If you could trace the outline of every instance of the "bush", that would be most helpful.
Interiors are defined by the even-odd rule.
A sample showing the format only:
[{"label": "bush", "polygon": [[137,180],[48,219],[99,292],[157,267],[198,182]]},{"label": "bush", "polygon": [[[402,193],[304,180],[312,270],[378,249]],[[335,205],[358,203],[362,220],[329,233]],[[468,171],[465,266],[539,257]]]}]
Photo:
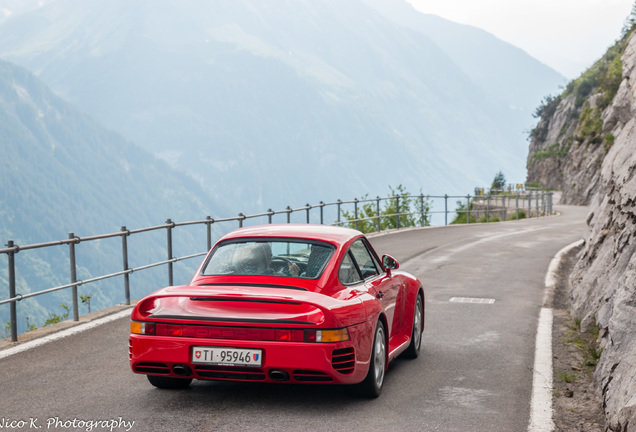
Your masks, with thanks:
[{"label": "bush", "polygon": [[[390,199],[384,201],[384,207],[380,209],[379,213],[380,219],[380,230],[384,230],[397,228],[398,218],[400,227],[426,226],[430,225],[430,200],[428,196],[421,198],[411,196],[401,183],[395,190],[389,185],[390,195]],[[358,208],[357,223],[357,229],[364,233],[376,232],[378,229],[377,223],[378,211],[377,202],[367,202]],[[349,221],[347,225],[352,228],[356,228],[356,217],[355,212],[343,211],[342,214],[345,219]],[[368,200],[368,193],[362,197],[361,201]],[[399,216],[393,216],[399,213]]]},{"label": "bush", "polygon": [[[467,223],[467,219],[470,223],[476,223],[476,220],[472,214],[469,220],[468,217],[467,208],[466,204],[461,201],[457,201],[456,214],[454,218],[449,224],[463,224]],[[468,206],[468,210],[472,210],[472,200]]]}]

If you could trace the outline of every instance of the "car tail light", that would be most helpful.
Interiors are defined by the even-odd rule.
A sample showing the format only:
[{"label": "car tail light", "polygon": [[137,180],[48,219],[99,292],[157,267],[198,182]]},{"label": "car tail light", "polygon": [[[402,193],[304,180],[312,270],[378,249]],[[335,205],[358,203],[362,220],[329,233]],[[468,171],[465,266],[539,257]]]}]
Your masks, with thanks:
[{"label": "car tail light", "polygon": [[134,334],[151,335],[155,335],[155,323],[134,321],[131,321],[130,326],[130,332]]},{"label": "car tail light", "polygon": [[304,331],[302,330],[279,329],[275,331],[275,341],[286,341],[303,342],[305,338],[304,335]]},{"label": "car tail light", "polygon": [[322,330],[316,332],[316,342],[325,342],[323,343],[332,342],[339,342],[346,341],[350,340],[347,328],[332,330]]},{"label": "car tail light", "polygon": [[156,324],[156,335],[163,336],[183,336],[183,326],[179,325],[165,324]]},{"label": "car tail light", "polygon": [[237,340],[266,341],[291,342],[326,343],[342,342],[350,340],[347,328],[331,330],[274,329],[262,328],[223,327],[215,326],[188,325],[146,322],[131,320],[130,332],[134,334],[179,337]]}]

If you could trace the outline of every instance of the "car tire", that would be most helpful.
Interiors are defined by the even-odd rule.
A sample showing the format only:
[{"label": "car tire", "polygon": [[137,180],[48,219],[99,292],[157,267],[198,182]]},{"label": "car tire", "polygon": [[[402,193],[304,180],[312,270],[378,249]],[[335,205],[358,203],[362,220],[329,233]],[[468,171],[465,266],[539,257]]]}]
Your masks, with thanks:
[{"label": "car tire", "polygon": [[418,292],[414,313],[413,325],[411,338],[411,342],[403,354],[403,357],[413,359],[418,357],[420,352],[422,340],[422,336],[424,324],[424,305],[421,294]]},{"label": "car tire", "polygon": [[160,376],[152,375],[147,375],[148,381],[154,386],[161,389],[183,389],[188,388],[192,380],[191,378],[177,378]]},{"label": "car tire", "polygon": [[377,398],[381,393],[383,387],[386,368],[387,351],[386,332],[383,322],[379,320],[376,326],[373,342],[370,361],[369,370],[365,379],[358,386],[358,390],[361,396],[371,398]]}]

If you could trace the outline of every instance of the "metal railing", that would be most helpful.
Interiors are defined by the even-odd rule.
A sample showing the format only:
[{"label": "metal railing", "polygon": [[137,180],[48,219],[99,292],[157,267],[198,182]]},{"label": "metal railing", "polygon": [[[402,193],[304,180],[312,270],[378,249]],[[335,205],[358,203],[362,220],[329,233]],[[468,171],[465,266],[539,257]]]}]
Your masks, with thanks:
[{"label": "metal railing", "polygon": [[[413,219],[407,220],[408,216],[419,217],[419,226],[430,225],[434,215],[443,215],[445,225],[449,224],[448,213],[466,214],[466,222],[471,224],[471,217],[484,213],[486,222],[490,221],[492,215],[502,214],[501,220],[506,220],[508,212],[514,211],[513,219],[519,219],[522,211],[528,210],[527,217],[552,214],[552,192],[530,191],[506,195],[464,196],[397,195],[383,198],[359,199],[316,204],[276,211],[270,209],[266,212],[248,215],[241,213],[234,217],[213,219],[209,216],[202,220],[185,222],[175,222],[169,219],[162,225],[130,230],[123,226],[119,232],[107,234],[81,237],[69,232],[68,239],[20,246],[10,239],[4,249],[0,249],[0,254],[7,254],[9,297],[0,301],[0,305],[10,303],[11,341],[17,341],[17,303],[24,299],[71,288],[72,292],[72,312],[74,321],[79,321],[78,287],[84,285],[116,277],[123,276],[125,304],[130,304],[130,277],[132,273],[164,265],[168,265],[168,285],[173,285],[173,263],[202,256],[212,247],[212,225],[238,221],[238,227],[243,227],[246,220],[266,218],[268,224],[274,223],[274,216],[285,215],[286,223],[292,223],[292,214],[304,213],[304,223],[313,223],[325,224],[325,209],[335,208],[335,220],[330,224],[358,228],[361,222],[371,221],[372,225],[378,232],[383,229],[383,219],[388,229],[399,229],[406,225],[413,226]],[[70,283],[25,294],[16,293],[16,256],[19,252],[59,246],[68,246]],[[77,280],[76,244],[117,237],[121,239],[122,257],[122,270],[116,272],[81,280]],[[166,260],[131,268],[128,261],[129,250],[128,237],[140,233],[159,230],[166,230]],[[200,224],[206,227],[207,250],[174,258],[172,237],[174,228]],[[449,207],[449,199],[465,200],[464,210]],[[444,201],[443,210],[434,210],[434,203]],[[383,201],[387,202],[383,213],[380,205]],[[351,213],[343,208],[354,206]],[[410,205],[417,207],[416,211],[410,211]],[[317,209],[318,215],[310,212]],[[401,212],[403,208],[409,211]]]}]

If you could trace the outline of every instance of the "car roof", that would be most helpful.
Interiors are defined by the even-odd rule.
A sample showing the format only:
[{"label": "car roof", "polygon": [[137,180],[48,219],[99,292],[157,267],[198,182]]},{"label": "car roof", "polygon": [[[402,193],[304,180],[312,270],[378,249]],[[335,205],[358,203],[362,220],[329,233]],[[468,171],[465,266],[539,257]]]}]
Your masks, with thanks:
[{"label": "car roof", "polygon": [[262,225],[240,228],[229,233],[222,237],[219,241],[241,238],[270,237],[292,238],[303,239],[312,239],[325,241],[338,244],[343,244],[353,238],[361,235],[361,232],[353,229],[335,226],[308,224],[273,224],[269,225]]}]

